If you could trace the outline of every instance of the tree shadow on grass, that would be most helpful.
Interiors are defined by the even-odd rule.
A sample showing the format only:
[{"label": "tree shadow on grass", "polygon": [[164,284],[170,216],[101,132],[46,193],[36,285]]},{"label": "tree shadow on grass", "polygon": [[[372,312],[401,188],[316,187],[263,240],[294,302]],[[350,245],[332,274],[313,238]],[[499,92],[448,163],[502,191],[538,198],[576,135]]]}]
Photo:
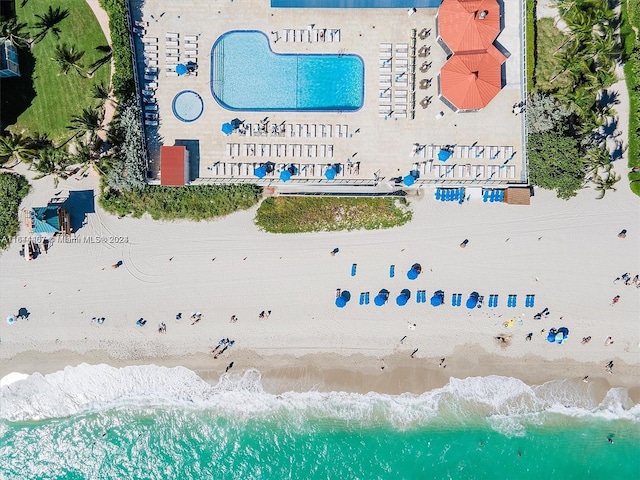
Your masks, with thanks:
[{"label": "tree shadow on grass", "polygon": [[4,131],[8,127],[17,123],[18,117],[28,109],[31,105],[33,100],[36,96],[36,92],[34,88],[33,77],[36,59],[29,49],[18,49],[18,59],[21,76],[4,78],[0,79],[0,90],[2,93],[0,103],[0,131]]}]

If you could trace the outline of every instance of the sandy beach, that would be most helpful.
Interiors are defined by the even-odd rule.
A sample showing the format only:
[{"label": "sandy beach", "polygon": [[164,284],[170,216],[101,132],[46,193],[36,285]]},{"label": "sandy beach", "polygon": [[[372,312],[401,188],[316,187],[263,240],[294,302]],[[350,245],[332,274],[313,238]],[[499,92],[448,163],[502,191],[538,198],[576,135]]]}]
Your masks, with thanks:
[{"label": "sandy beach", "polygon": [[[617,190],[596,201],[596,192],[587,189],[566,203],[550,192],[536,190],[530,207],[482,203],[479,199],[456,206],[434,201],[432,190],[410,199],[414,220],[404,227],[388,230],[275,236],[255,229],[252,210],[210,222],[166,222],[110,216],[96,205],[72,241],[56,243],[35,261],[24,262],[17,241],[0,257],[1,314],[7,317],[25,306],[30,313],[28,320],[0,324],[0,377],[12,372],[47,373],[81,363],[184,365],[214,383],[232,360],[234,374],[250,368],[261,370],[264,387],[275,392],[288,389],[336,389],[349,391],[418,392],[446,384],[448,378],[495,374],[519,378],[532,385],[555,379],[580,379],[587,374],[592,381],[628,387],[638,394],[640,288],[613,281],[624,273],[640,274],[640,201],[622,180]],[[71,178],[53,190],[51,179],[35,180],[23,207],[44,205],[56,194],[99,189],[96,176],[78,180]],[[569,329],[569,339],[563,346],[546,342],[546,331],[563,326]],[[208,352],[223,338],[235,339],[235,345],[216,361]],[[486,297],[483,308],[468,310],[463,304],[472,290]],[[353,297],[344,309],[335,307],[336,289],[348,290]],[[390,291],[389,303],[380,308],[372,300],[382,287]],[[428,303],[432,293],[444,289],[445,305],[435,308]],[[396,306],[395,297],[407,287],[413,294],[405,307]],[[424,271],[415,282],[407,279],[406,272],[417,261]],[[451,293],[462,293],[462,307],[451,307]],[[498,308],[487,308],[489,294],[499,294]],[[509,294],[518,294],[518,307],[506,308]],[[527,294],[535,294],[535,308],[523,308]],[[426,290],[427,303],[416,303],[415,291]],[[370,292],[371,304],[359,305],[360,292]],[[547,306],[551,314],[535,321],[533,316]],[[193,326],[189,316],[202,311],[202,320]],[[91,323],[93,316],[106,317],[103,326]],[[508,347],[494,338],[499,335],[510,336]],[[159,322],[166,322],[167,334],[157,333]],[[134,323],[143,316],[149,322],[142,329]],[[607,362],[614,361],[613,375],[605,372]],[[258,319],[260,311],[271,311],[269,318]],[[395,278],[389,278],[389,265],[395,265]],[[466,238],[470,241],[464,250],[458,245]],[[337,246],[341,250],[334,257],[328,253]],[[357,275],[351,276],[352,264],[357,264]],[[447,368],[437,367],[443,357]],[[604,345],[610,335],[614,344]],[[626,238],[617,237],[626,228]],[[121,268],[110,267],[121,260]]]}]

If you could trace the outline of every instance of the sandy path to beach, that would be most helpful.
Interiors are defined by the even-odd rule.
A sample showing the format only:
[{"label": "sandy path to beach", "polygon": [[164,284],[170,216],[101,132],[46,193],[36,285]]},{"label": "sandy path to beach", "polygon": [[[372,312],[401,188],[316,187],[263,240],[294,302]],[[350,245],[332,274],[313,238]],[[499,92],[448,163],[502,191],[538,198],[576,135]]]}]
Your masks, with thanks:
[{"label": "sandy path to beach", "polygon": [[[258,231],[253,224],[254,211],[242,212],[214,222],[156,222],[149,219],[116,218],[97,208],[77,234],[79,243],[55,243],[47,254],[30,263],[21,259],[17,242],[0,256],[1,315],[7,316],[26,306],[31,313],[29,320],[10,325],[0,322],[0,376],[15,370],[12,357],[25,373],[48,369],[40,357],[30,365],[18,354],[30,351],[82,353],[99,350],[120,361],[151,363],[194,353],[206,353],[222,336],[236,339],[235,349],[255,352],[255,364],[235,367],[268,367],[270,355],[300,356],[314,353],[359,354],[379,359],[394,353],[407,356],[418,347],[417,358],[464,357],[464,345],[473,345],[514,362],[524,362],[533,354],[553,363],[542,367],[561,379],[564,359],[603,364],[610,360],[638,366],[640,289],[612,281],[623,273],[640,274],[640,201],[621,180],[617,192],[609,192],[603,200],[595,200],[596,193],[588,189],[569,202],[557,200],[553,193],[537,190],[530,207],[474,202],[458,205],[435,202],[431,196],[413,201],[414,220],[407,226],[390,230],[276,236]],[[37,180],[24,206],[44,205],[58,191],[62,197],[70,190],[98,189],[96,176],[78,181],[71,178],[54,190],[49,179]],[[540,331],[563,326],[570,329],[570,340],[564,345],[548,344]],[[463,303],[472,290],[485,296],[485,307],[468,311]],[[353,298],[343,310],[334,306],[336,288],[350,291]],[[446,291],[446,306],[432,308],[428,300],[437,288]],[[374,307],[373,298],[382,287],[392,292],[387,306]],[[405,274],[415,261],[423,266],[423,275],[411,282]],[[406,287],[413,293],[406,307],[396,306],[395,297]],[[511,346],[499,347],[493,338],[499,333],[512,334]],[[462,293],[463,307],[450,307],[451,293]],[[489,309],[486,305],[489,294],[499,294],[499,308]],[[359,293],[370,291],[371,305],[358,306]],[[427,304],[416,304],[415,290],[426,289]],[[524,309],[525,294],[535,294],[536,308]],[[201,311],[205,318],[194,326],[188,318],[192,311]],[[551,316],[535,322],[532,315],[548,306]],[[507,295],[518,294],[518,308],[506,308]],[[91,324],[91,316],[106,316],[106,323],[100,327]],[[157,334],[156,326],[163,320],[169,328],[166,335]],[[140,316],[149,320],[143,329],[134,324]],[[262,310],[272,310],[269,319],[257,319]],[[396,276],[389,279],[389,265],[395,264]],[[581,346],[581,337],[592,336],[590,344]],[[614,345],[604,346],[606,336],[613,336]],[[629,232],[624,240],[616,236],[623,228]],[[356,277],[349,275],[353,263],[358,264]],[[463,239],[470,239],[465,250],[458,246]],[[334,258],[329,253],[335,246],[341,250]],[[228,322],[232,314],[240,318],[236,324]],[[477,355],[470,353],[467,361],[476,363]],[[186,318],[176,323],[177,311]],[[512,317],[513,327],[502,327]],[[121,259],[123,267],[110,268]],[[616,294],[621,301],[610,306]],[[91,354],[81,358],[91,363]],[[532,331],[532,342],[524,339]]]}]

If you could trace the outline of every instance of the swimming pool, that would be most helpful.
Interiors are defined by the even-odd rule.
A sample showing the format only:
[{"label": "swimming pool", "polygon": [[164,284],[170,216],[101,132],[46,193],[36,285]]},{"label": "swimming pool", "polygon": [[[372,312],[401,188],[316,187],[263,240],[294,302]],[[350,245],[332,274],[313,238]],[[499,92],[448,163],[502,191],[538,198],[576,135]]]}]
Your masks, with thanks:
[{"label": "swimming pool", "polygon": [[222,35],[213,46],[211,54],[211,93],[221,106],[229,110],[288,111],[355,111],[362,107],[364,95],[364,63],[361,57],[354,55],[320,54],[276,54],[271,50],[268,37],[261,31],[231,31]]},{"label": "swimming pool", "polygon": [[172,109],[175,116],[180,120],[187,123],[195,121],[202,115],[204,108],[204,103],[201,97],[197,92],[190,90],[183,90],[174,97],[172,104]]}]

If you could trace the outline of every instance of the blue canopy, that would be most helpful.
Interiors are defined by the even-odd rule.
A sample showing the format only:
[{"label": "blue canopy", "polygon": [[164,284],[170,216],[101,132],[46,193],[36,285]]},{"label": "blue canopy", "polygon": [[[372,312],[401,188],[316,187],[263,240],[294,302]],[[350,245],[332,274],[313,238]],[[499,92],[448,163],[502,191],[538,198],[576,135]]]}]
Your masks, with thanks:
[{"label": "blue canopy", "polygon": [[188,70],[187,66],[183,64],[178,64],[176,67],[176,73],[181,76],[182,75],[186,74]]},{"label": "blue canopy", "polygon": [[267,172],[267,170],[265,166],[258,166],[254,171],[254,175],[258,177],[258,178],[262,178],[266,176]]},{"label": "blue canopy", "polygon": [[408,298],[406,295],[402,294],[401,294],[396,298],[396,302],[398,306],[405,306],[408,300]]},{"label": "blue canopy", "polygon": [[339,308],[343,308],[347,304],[347,300],[342,296],[338,296],[335,301],[336,306]]},{"label": "blue canopy", "polygon": [[472,309],[476,307],[478,303],[479,296],[478,292],[472,292],[467,300],[466,305],[467,309]]},{"label": "blue canopy", "polygon": [[291,178],[291,174],[288,170],[284,170],[280,172],[280,179],[284,182],[286,182],[290,180]]},{"label": "blue canopy", "polygon": [[223,124],[222,125],[221,129],[224,134],[227,135],[231,134],[233,132],[234,128],[232,124],[228,122],[227,122]]},{"label": "blue canopy", "polygon": [[430,301],[432,306],[436,307],[442,305],[443,301],[442,296],[440,295],[434,295],[431,299]]},{"label": "blue canopy", "polygon": [[325,171],[325,176],[328,180],[332,180],[335,178],[336,174],[336,170],[334,168],[330,168]]},{"label": "blue canopy", "polygon": [[413,175],[409,174],[404,177],[403,181],[406,186],[410,186],[414,184],[415,182],[415,178]]},{"label": "blue canopy", "polygon": [[385,304],[387,300],[387,299],[384,295],[380,294],[379,294],[374,298],[374,302],[376,306],[381,306]]},{"label": "blue canopy", "polygon": [[416,269],[412,268],[407,272],[407,278],[411,280],[414,280],[418,278],[419,273]]},{"label": "blue canopy", "polygon": [[438,160],[442,161],[446,161],[447,160],[451,157],[452,153],[450,150],[442,149],[438,152]]}]

